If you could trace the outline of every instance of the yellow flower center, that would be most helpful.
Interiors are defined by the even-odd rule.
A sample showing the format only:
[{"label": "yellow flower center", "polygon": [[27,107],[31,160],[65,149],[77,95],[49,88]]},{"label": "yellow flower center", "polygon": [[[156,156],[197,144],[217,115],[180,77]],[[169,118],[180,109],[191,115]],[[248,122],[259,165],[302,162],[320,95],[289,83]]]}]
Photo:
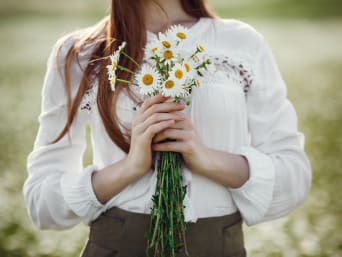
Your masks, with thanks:
[{"label": "yellow flower center", "polygon": [[143,77],[142,82],[143,80],[143,82],[146,86],[150,86],[153,82],[153,80],[154,80],[152,75],[150,74],[145,74]]},{"label": "yellow flower center", "polygon": [[185,62],[184,66],[187,72],[190,72],[190,65],[186,63]]},{"label": "yellow flower center", "polygon": [[113,61],[112,64],[112,71],[115,71],[117,66],[117,62]]},{"label": "yellow flower center", "polygon": [[111,80],[111,84],[114,85],[116,82],[116,76],[112,76]]},{"label": "yellow flower center", "polygon": [[186,39],[186,34],[182,32],[178,32],[176,35],[177,35],[177,37],[183,40]]},{"label": "yellow flower center", "polygon": [[199,52],[204,52],[205,50],[203,46],[199,45],[198,46],[197,48]]},{"label": "yellow flower center", "polygon": [[174,81],[170,80],[169,80],[165,82],[165,88],[169,89],[173,88],[175,84]]},{"label": "yellow flower center", "polygon": [[157,52],[158,48],[156,47],[154,48],[152,48],[152,52],[155,53]]},{"label": "yellow flower center", "polygon": [[175,77],[179,79],[182,79],[183,77],[183,71],[179,69],[178,68],[175,72]]},{"label": "yellow flower center", "polygon": [[162,41],[163,46],[167,48],[170,48],[171,46],[171,44],[167,41]]},{"label": "yellow flower center", "polygon": [[164,51],[164,55],[163,53],[164,58],[168,60],[173,58],[173,52],[171,50],[168,50]]}]

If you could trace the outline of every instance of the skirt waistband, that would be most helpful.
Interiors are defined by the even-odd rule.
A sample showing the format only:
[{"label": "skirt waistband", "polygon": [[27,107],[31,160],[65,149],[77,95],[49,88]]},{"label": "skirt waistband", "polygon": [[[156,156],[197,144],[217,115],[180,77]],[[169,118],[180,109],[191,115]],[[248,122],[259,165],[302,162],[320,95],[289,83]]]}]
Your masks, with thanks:
[{"label": "skirt waistband", "polygon": [[[83,252],[82,257],[106,257],[110,256],[125,257],[145,256],[145,251],[147,242],[145,235],[150,225],[150,214],[140,213],[128,211],[117,207],[113,207],[103,213],[95,220],[90,225],[90,230],[89,239]],[[190,222],[186,223],[186,235],[187,246],[191,257],[245,257],[246,255],[244,244],[242,228],[242,218],[239,212],[222,216],[199,218],[196,223]],[[184,249],[178,249],[176,257],[185,257]]]},{"label": "skirt waistband", "polygon": [[[128,211],[124,209],[117,207],[113,207],[101,214],[104,216],[116,218],[118,218],[122,220],[149,220],[150,218],[150,214]],[[219,223],[224,226],[228,226],[237,222],[241,221],[242,219],[240,212],[236,212],[234,213],[221,216],[207,217],[203,217],[198,219],[197,222],[185,222],[188,226],[192,224],[203,223]]]}]

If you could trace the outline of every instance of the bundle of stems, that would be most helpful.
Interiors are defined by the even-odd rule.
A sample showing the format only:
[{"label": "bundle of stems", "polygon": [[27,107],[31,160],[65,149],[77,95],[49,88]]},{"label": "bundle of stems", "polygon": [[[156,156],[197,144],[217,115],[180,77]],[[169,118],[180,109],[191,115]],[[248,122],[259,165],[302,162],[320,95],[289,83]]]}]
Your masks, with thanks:
[{"label": "bundle of stems", "polygon": [[174,257],[177,250],[184,248],[186,255],[189,256],[187,250],[185,234],[186,228],[186,224],[184,218],[184,209],[183,202],[186,192],[186,186],[183,186],[181,173],[182,161],[182,157],[180,153],[174,152],[158,152],[157,167],[157,180],[156,191],[152,198],[153,205],[151,209],[151,217],[149,230],[145,235],[148,240],[146,250],[146,256],[151,257]]}]

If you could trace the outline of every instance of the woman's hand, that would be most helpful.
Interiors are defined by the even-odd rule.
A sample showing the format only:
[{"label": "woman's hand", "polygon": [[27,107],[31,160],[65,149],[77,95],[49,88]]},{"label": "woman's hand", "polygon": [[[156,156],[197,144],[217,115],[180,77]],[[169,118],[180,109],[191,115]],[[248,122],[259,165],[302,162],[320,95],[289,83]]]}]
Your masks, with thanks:
[{"label": "woman's hand", "polygon": [[127,156],[127,160],[130,166],[130,171],[134,173],[133,175],[139,178],[147,173],[151,169],[152,163],[152,151],[151,147],[152,141],[155,135],[168,128],[177,122],[183,121],[185,117],[180,112],[185,108],[184,104],[180,104],[166,101],[170,98],[159,95],[150,98],[145,101],[137,112],[132,122],[132,130],[130,151]]},{"label": "woman's hand", "polygon": [[185,106],[171,102],[165,102],[169,99],[160,95],[151,98],[145,101],[137,112],[135,117],[132,122],[131,146],[128,154],[125,158],[106,167],[99,171],[94,172],[92,178],[92,182],[95,193],[98,199],[101,203],[105,203],[115,195],[122,191],[127,186],[137,180],[144,175],[151,169],[152,163],[152,151],[151,146],[153,137],[157,134],[171,126],[177,121],[183,120],[184,118],[179,112],[184,109]]},{"label": "woman's hand", "polygon": [[[191,171],[206,177],[228,187],[237,188],[243,185],[249,179],[249,168],[248,163],[245,157],[224,151],[217,150],[206,147],[202,142],[194,128],[191,121],[184,114],[184,120],[178,121],[156,135],[153,140],[152,149],[156,151],[168,151],[179,152],[182,154],[185,164]],[[164,141],[167,139],[176,140],[174,141]]]},{"label": "woman's hand", "polygon": [[[187,167],[194,172],[200,172],[204,167],[208,166],[207,159],[207,154],[209,149],[203,144],[192,124],[189,118],[182,113],[184,120],[178,121],[164,130],[159,133],[154,137],[153,142],[152,149],[155,151],[167,151],[180,152]],[[174,141],[164,141],[167,139],[176,140]]]}]

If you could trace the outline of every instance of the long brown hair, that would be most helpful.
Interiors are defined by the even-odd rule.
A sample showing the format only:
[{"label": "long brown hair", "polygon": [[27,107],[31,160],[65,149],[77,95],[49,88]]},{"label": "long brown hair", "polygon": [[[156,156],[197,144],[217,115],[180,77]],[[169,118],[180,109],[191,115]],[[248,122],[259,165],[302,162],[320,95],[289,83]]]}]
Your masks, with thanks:
[{"label": "long brown hair", "polygon": [[[112,0],[110,15],[106,17],[95,26],[90,32],[83,35],[73,43],[66,55],[64,67],[65,81],[65,87],[67,95],[67,121],[63,129],[58,136],[52,143],[56,143],[69,131],[78,109],[84,94],[90,87],[96,77],[99,84],[97,98],[97,106],[106,131],[113,142],[124,151],[128,153],[130,145],[130,135],[121,131],[119,124],[123,126],[118,117],[116,111],[116,104],[120,91],[125,90],[128,96],[137,104],[138,99],[126,84],[117,83],[115,92],[113,93],[108,84],[106,65],[108,65],[109,60],[103,59],[117,49],[123,41],[127,42],[125,52],[141,64],[143,57],[143,48],[146,43],[146,33],[142,33],[146,28],[144,19],[143,6],[145,0]],[[85,69],[78,90],[73,101],[71,94],[70,69],[73,64],[75,59],[77,60],[80,52],[85,45],[95,43],[96,46],[89,58],[89,63]],[[186,13],[195,18],[206,17],[214,17],[204,0],[181,0],[182,7]],[[120,58],[120,65],[135,71],[135,65],[126,58]],[[117,76],[126,80],[131,80],[131,75],[126,72],[118,71]]]}]

